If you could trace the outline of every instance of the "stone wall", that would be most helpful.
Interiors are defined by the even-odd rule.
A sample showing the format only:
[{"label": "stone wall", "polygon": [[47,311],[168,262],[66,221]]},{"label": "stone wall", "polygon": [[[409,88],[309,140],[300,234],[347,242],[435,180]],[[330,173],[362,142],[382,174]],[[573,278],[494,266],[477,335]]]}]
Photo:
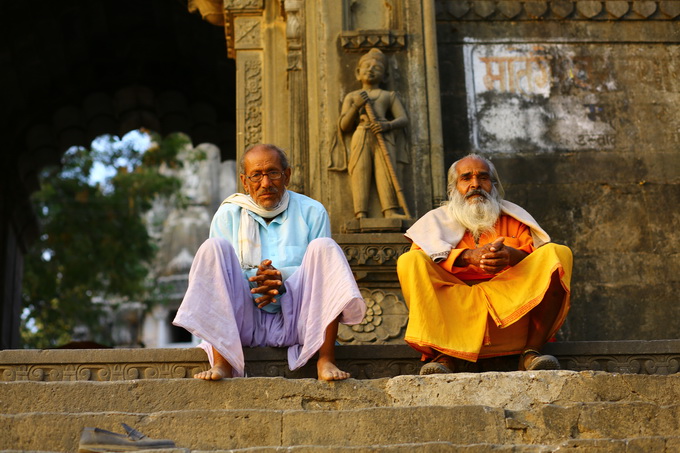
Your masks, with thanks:
[{"label": "stone wall", "polygon": [[558,338],[565,340],[629,340],[678,338],[680,334],[680,306],[677,301],[680,237],[680,203],[680,117],[677,106],[680,100],[680,45],[680,2],[550,1],[524,2],[436,1],[443,128],[446,166],[471,151],[490,157],[498,167],[508,199],[526,207],[558,243],[569,245],[575,254],[572,311]]}]

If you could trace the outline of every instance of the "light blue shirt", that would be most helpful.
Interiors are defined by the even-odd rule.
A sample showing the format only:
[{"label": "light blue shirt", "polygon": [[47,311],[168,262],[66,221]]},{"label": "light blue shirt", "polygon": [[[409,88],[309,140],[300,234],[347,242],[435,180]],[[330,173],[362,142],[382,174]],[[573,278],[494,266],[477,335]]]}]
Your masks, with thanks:
[{"label": "light blue shirt", "polygon": [[[261,260],[270,259],[273,266],[281,272],[283,281],[290,277],[300,265],[308,245],[313,239],[324,237],[331,237],[329,217],[325,209],[321,203],[306,196],[288,190],[290,198],[288,207],[283,213],[272,219],[269,224],[260,216],[250,211],[247,212],[259,225],[259,231],[261,243]],[[210,237],[217,237],[225,239],[231,243],[238,255],[239,251],[238,240],[238,232],[240,224],[241,207],[230,203],[225,203],[218,209],[213,218],[210,229]],[[277,297],[277,302],[267,305],[261,309],[270,312],[278,312],[281,308]],[[257,269],[243,270],[244,279],[256,275]],[[260,297],[260,294],[254,294],[253,299]]]}]

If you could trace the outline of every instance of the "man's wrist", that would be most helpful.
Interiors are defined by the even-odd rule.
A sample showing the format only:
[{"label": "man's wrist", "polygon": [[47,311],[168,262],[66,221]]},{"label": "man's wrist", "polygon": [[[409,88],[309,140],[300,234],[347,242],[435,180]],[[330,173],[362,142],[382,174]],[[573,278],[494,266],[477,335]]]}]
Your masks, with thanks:
[{"label": "man's wrist", "polygon": [[469,264],[469,257],[470,251],[469,249],[465,249],[459,254],[454,263],[455,267],[467,267]]}]

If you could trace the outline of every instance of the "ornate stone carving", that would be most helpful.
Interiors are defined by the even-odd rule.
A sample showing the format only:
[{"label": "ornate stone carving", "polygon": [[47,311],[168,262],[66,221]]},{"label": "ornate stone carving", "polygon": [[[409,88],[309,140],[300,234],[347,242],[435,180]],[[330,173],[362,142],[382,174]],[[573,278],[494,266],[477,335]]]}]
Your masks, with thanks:
[{"label": "ornate stone carving", "polygon": [[395,244],[384,245],[356,244],[350,245],[343,245],[342,248],[350,265],[395,265],[399,256],[410,249],[410,244],[399,245]]},{"label": "ornate stone carving", "polygon": [[[229,58],[236,59],[236,49],[248,49],[254,46],[261,47],[260,42],[260,36],[261,14],[264,7],[264,0],[225,0],[223,7],[225,14],[224,23],[227,46],[227,54]],[[257,20],[257,24],[253,23]]]},{"label": "ornate stone carving", "polygon": [[246,126],[245,133],[245,147],[262,142],[262,62],[256,58],[246,60],[244,64],[245,94],[245,115],[244,122]]},{"label": "ornate stone carving", "polygon": [[511,20],[515,21],[550,20],[676,20],[680,15],[680,2],[659,0],[653,1],[585,0],[574,1],[558,0],[522,2],[509,0],[501,1],[484,1],[436,0],[438,14],[437,20],[489,20],[496,21]]},{"label": "ornate stone carving", "polygon": [[224,8],[227,10],[245,10],[250,9],[259,10],[263,9],[264,5],[264,0],[224,0]]},{"label": "ornate stone carving", "polygon": [[258,49],[262,47],[261,40],[261,19],[258,17],[238,17],[234,19],[234,48],[238,50],[249,49]]},{"label": "ornate stone carving", "polygon": [[357,31],[343,31],[340,37],[341,48],[347,52],[364,52],[372,48],[377,48],[385,52],[392,52],[404,50],[406,47],[406,34],[400,31],[386,30],[361,30]]},{"label": "ornate stone carving", "polygon": [[[12,350],[0,351],[0,381],[100,381],[146,379],[190,378],[196,373],[209,368],[205,353],[197,348],[183,349],[160,349],[78,350],[52,350],[48,351]],[[680,372],[680,341],[676,340],[653,341],[548,343],[544,352],[557,356],[565,370],[584,371],[589,370],[636,374],[663,375]],[[336,357],[341,368],[350,372],[354,378],[376,378],[418,373],[421,366],[418,353],[400,340],[398,345],[345,345],[336,347]],[[301,369],[293,371],[288,370],[286,348],[245,348],[247,376],[282,376],[294,378],[316,377],[316,363],[313,358]],[[462,362],[462,371],[469,372],[500,371],[514,371],[517,366],[517,355],[481,360],[476,363]],[[368,291],[369,298],[379,293]],[[388,291],[383,291],[387,299],[391,298]]]},{"label": "ornate stone carving", "polygon": [[173,379],[190,377],[197,372],[207,369],[207,363],[160,363],[126,364],[122,363],[106,364],[63,364],[0,366],[2,381],[111,381],[141,379]]},{"label": "ornate stone carving", "polygon": [[365,288],[360,288],[367,307],[366,315],[361,323],[353,326],[340,325],[338,336],[338,340],[345,344],[387,344],[396,342],[402,344],[403,331],[408,319],[408,311],[404,302],[398,294],[384,291],[380,289],[372,290]]},{"label": "ornate stone carving", "polygon": [[564,356],[560,357],[560,360],[567,369],[579,371],[588,370],[603,371],[619,373],[648,374],[658,374],[663,375],[676,373],[680,371],[680,355],[676,354],[661,354],[657,355],[598,355]]}]

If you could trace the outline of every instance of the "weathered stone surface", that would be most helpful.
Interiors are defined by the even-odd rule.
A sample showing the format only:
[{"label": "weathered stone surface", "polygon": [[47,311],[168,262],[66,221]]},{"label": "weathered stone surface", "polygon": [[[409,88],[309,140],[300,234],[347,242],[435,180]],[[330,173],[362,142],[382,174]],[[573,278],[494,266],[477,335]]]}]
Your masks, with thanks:
[{"label": "weathered stone surface", "polygon": [[[461,406],[456,407],[370,408],[351,411],[318,413],[297,411],[284,413],[282,443],[286,445],[297,445],[305,443],[339,445],[360,445],[434,441],[441,440],[460,443],[480,443],[485,442],[500,443],[503,436],[502,423],[504,416],[501,409],[478,406]],[[309,428],[323,419],[322,425],[333,429],[314,430]]]},{"label": "weathered stone surface", "polygon": [[357,381],[352,379],[340,382],[320,382],[315,379],[253,378],[236,378],[211,383],[192,379],[170,380],[153,380],[118,382],[21,382],[1,383],[0,412],[6,414],[32,412],[124,412],[131,411],[149,413],[160,411],[215,409],[326,410],[337,410],[386,406],[390,404],[389,396],[383,392],[387,379]]},{"label": "weathered stone surface", "polygon": [[680,375],[647,377],[635,375],[621,375],[599,372],[580,372],[562,371],[550,372],[540,371],[538,372],[487,373],[473,374],[464,373],[432,376],[400,376],[388,380],[385,389],[397,406],[416,406],[427,405],[450,406],[467,404],[500,407],[509,410],[521,410],[546,404],[569,405],[581,402],[596,402],[605,401],[649,403],[662,406],[675,404],[680,397]]},{"label": "weathered stone surface", "polygon": [[663,445],[669,452],[678,447],[680,375],[664,376],[621,375],[601,372],[528,372],[409,376],[376,380],[351,380],[333,383],[275,378],[245,378],[211,382],[184,379],[117,382],[0,382],[0,449],[58,451],[73,452],[82,428],[90,425],[117,432],[122,421],[154,438],[172,438],[180,447],[206,451],[260,447],[256,451],[276,451],[289,446],[300,452],[353,447],[352,451],[369,451],[370,446],[389,447],[392,452],[423,445],[426,451],[498,451],[541,452],[566,448],[587,451],[655,451]]},{"label": "weathered stone surface", "polygon": [[247,410],[221,411],[202,410],[200,411],[166,411],[149,414],[130,412],[71,413],[65,419],[63,413],[47,413],[47,412],[0,416],[0,449],[7,448],[30,450],[37,447],[47,450],[70,452],[76,451],[80,434],[83,428],[96,426],[110,431],[122,432],[121,423],[125,423],[153,438],[171,439],[180,447],[208,449],[215,448],[230,448],[249,445],[280,445],[281,433],[281,413],[276,411]]},{"label": "weathered stone surface", "polygon": [[611,439],[585,439],[573,440],[563,443],[558,451],[567,451],[607,453],[640,452],[648,452],[655,451],[659,452],[668,451],[675,451],[673,450],[664,450],[667,440],[663,438],[636,438],[627,440]]},{"label": "weathered stone surface", "polygon": [[[377,451],[395,453],[410,453],[415,451],[427,453],[453,452],[478,453],[502,452],[523,453],[545,453],[553,451],[553,447],[530,445],[508,445],[486,444],[463,445],[451,442],[427,442],[423,443],[406,443],[395,445],[346,446],[326,446],[322,445],[304,446],[270,447],[239,449],[225,451],[212,449],[210,453],[233,453],[237,452],[260,453],[291,452],[299,453],[332,452],[338,451],[356,453],[373,453]],[[209,453],[206,451],[194,451],[191,453]]]},{"label": "weathered stone surface", "polygon": [[[575,254],[571,311],[557,338],[561,340],[644,340],[680,338],[680,305],[666,301],[677,299],[677,267],[680,259],[671,244],[678,244],[676,207],[680,201],[678,142],[676,104],[680,89],[677,76],[678,29],[667,19],[677,13],[677,2],[550,1],[551,10],[542,21],[530,22],[525,15],[501,22],[501,14],[487,21],[438,17],[438,41],[445,149],[447,165],[469,152],[480,152],[494,160],[506,190],[506,198],[528,209],[556,242],[568,245]],[[644,361],[632,361],[630,369],[644,368]]]}]

